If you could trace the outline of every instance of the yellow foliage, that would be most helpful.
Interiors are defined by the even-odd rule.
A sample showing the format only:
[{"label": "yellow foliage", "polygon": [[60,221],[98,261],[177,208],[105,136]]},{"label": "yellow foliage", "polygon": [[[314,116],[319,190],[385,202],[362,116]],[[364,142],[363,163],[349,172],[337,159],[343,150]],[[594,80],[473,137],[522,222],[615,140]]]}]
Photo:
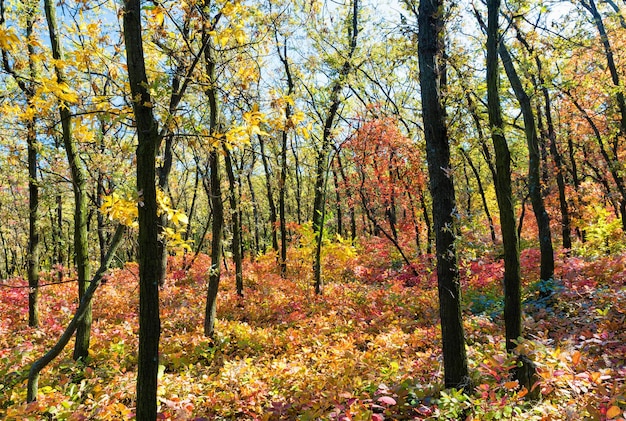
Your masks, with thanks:
[{"label": "yellow foliage", "polygon": [[0,27],[0,48],[6,51],[10,51],[14,50],[19,42],[19,38],[15,34],[12,29],[8,29],[6,28]]},{"label": "yellow foliage", "polygon": [[64,103],[74,103],[78,101],[78,95],[70,88],[68,84],[64,82],[60,83],[57,81],[56,76],[50,79],[42,79],[40,82],[41,84],[37,94],[51,93]]},{"label": "yellow foliage", "polygon": [[103,202],[100,208],[100,212],[107,216],[110,220],[114,220],[124,225],[135,228],[138,224],[137,222],[138,212],[137,201],[122,197],[115,192],[102,198]]}]

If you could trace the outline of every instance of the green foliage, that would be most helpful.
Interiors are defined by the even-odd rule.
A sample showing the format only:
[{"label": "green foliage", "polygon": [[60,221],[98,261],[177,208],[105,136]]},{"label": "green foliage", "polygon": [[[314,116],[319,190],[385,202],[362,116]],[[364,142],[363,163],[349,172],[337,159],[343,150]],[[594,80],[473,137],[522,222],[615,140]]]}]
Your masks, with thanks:
[{"label": "green foliage", "polygon": [[623,239],[623,235],[620,220],[613,215],[607,207],[599,204],[595,204],[585,211],[588,216],[584,228],[586,236],[586,241],[578,246],[576,250],[581,256],[596,258],[605,255],[613,255],[621,252],[626,248],[626,244]]}]

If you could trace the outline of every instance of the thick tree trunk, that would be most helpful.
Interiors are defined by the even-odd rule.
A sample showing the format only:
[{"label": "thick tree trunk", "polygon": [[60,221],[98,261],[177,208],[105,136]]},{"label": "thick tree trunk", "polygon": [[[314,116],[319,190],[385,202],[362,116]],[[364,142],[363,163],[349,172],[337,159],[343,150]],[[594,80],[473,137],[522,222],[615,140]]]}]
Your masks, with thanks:
[{"label": "thick tree trunk", "polygon": [[504,281],[504,310],[506,337],[506,350],[511,353],[516,347],[515,341],[522,335],[521,310],[521,281],[518,238],[516,230],[516,223],[511,182],[511,156],[505,136],[499,93],[499,81],[498,48],[500,37],[498,26],[498,19],[500,12],[500,0],[488,0],[487,53],[487,80],[489,121],[494,148],[496,164],[496,194],[500,212],[500,219],[503,241],[505,266]]},{"label": "thick tree trunk", "polygon": [[139,233],[138,237],[139,255],[139,341],[137,384],[137,401],[136,416],[138,421],[154,421],[157,415],[157,379],[159,360],[158,352],[160,333],[159,296],[159,284],[161,277],[162,247],[159,243],[160,228],[157,213],[156,186],[156,156],[161,140],[151,107],[152,99],[149,94],[143,49],[140,0],[125,0],[123,20],[128,72],[138,140],[136,155],[137,161],[137,190],[141,195],[141,204],[138,208]]},{"label": "thick tree trunk", "polygon": [[440,85],[445,80],[444,55],[444,41],[443,0],[420,0],[418,12],[418,51],[424,132],[426,142],[427,156],[436,242],[437,270],[443,353],[445,386],[449,387],[469,389],[470,385],[461,312],[460,285],[455,242],[455,226],[454,215],[456,206],[453,179],[451,171],[450,152]]}]

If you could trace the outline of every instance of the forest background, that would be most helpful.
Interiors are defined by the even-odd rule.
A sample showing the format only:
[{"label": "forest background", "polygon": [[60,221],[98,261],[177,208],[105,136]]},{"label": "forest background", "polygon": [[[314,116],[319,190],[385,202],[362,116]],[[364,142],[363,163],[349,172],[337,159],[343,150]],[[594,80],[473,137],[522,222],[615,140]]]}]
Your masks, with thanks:
[{"label": "forest background", "polygon": [[0,47],[2,55],[0,170],[0,416],[9,419],[199,419],[622,419],[626,410],[624,365],[626,188],[623,169],[626,128],[622,39],[626,33],[623,1],[453,2],[188,1],[0,1]]}]

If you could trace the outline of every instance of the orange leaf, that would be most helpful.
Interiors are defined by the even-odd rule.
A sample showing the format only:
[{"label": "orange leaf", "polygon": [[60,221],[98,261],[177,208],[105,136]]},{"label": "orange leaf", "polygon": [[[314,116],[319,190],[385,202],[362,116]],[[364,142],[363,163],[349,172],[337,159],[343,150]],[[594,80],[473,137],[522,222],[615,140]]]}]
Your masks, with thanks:
[{"label": "orange leaf", "polygon": [[601,373],[599,372],[594,372],[590,374],[591,381],[597,384],[599,384],[601,381]]},{"label": "orange leaf", "polygon": [[510,382],[506,382],[504,385],[505,388],[510,390],[513,389],[517,388],[518,384],[518,382],[516,381],[508,381]]},{"label": "orange leaf", "polygon": [[580,351],[576,350],[572,355],[572,362],[574,365],[578,365],[581,359],[581,355]]},{"label": "orange leaf", "polygon": [[617,406],[613,405],[615,406],[612,406],[607,410],[606,415],[607,419],[611,419],[616,417],[620,415],[621,413],[621,409]]},{"label": "orange leaf", "polygon": [[521,398],[527,395],[528,393],[528,389],[525,387],[517,393],[517,397]]}]

